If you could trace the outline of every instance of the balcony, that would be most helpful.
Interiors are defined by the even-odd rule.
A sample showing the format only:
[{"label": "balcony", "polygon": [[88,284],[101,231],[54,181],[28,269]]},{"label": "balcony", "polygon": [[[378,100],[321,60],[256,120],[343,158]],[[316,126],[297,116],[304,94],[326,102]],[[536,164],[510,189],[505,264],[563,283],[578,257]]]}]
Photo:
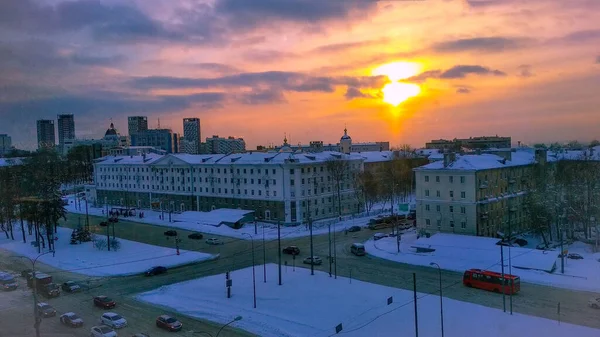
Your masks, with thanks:
[{"label": "balcony", "polygon": [[488,212],[484,212],[483,214],[482,212],[480,216],[482,220],[487,220],[489,216]]}]

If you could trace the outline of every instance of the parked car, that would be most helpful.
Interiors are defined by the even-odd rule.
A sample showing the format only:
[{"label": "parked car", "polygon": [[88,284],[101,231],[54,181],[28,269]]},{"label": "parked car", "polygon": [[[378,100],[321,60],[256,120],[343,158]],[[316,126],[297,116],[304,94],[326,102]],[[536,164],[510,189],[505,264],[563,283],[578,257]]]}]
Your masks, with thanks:
[{"label": "parked car", "polygon": [[348,228],[348,232],[356,232],[361,231],[361,227],[359,226],[350,226],[352,227]]},{"label": "parked car", "polygon": [[33,273],[32,269],[26,269],[22,271],[21,272],[21,277],[23,277],[27,279],[29,278],[29,274]]},{"label": "parked car", "polygon": [[127,326],[127,322],[125,318],[118,314],[113,312],[105,312],[101,317],[100,322],[105,325],[113,328],[118,329],[123,328]]},{"label": "parked car", "polygon": [[572,259],[577,259],[575,260],[584,259],[580,254],[574,253],[569,253],[567,256],[567,258]]},{"label": "parked car", "polygon": [[374,240],[376,241],[386,237],[388,237],[388,235],[383,233],[375,233],[373,237]]},{"label": "parked car", "polygon": [[220,245],[224,244],[224,242],[217,238],[210,238],[205,241],[205,242],[210,245]]},{"label": "parked car", "polygon": [[39,302],[38,304],[37,302],[36,308],[38,315],[45,318],[48,317],[52,317],[56,316],[56,311],[52,306],[47,303],[43,302]]},{"label": "parked car", "polygon": [[137,333],[133,335],[131,336],[133,337],[150,337],[150,335],[145,333]]},{"label": "parked car", "polygon": [[588,305],[592,308],[596,309],[600,309],[600,297],[596,298],[590,298],[588,302]]},{"label": "parked car", "polygon": [[5,272],[0,272],[0,287],[5,291],[15,290],[18,288],[18,284],[14,277],[10,274]]},{"label": "parked car", "polygon": [[69,292],[72,293],[74,292],[78,292],[82,289],[81,288],[78,284],[73,281],[66,281],[68,282],[64,282],[61,287],[63,291]]},{"label": "parked car", "polygon": [[164,232],[165,237],[166,236],[168,236],[172,237],[177,236],[177,231],[173,230],[168,230]]},{"label": "parked car", "polygon": [[111,309],[116,307],[116,302],[107,296],[102,295],[100,296],[96,296],[93,301],[95,306],[106,309]]},{"label": "parked car", "polygon": [[308,257],[303,260],[304,265],[305,264],[320,265],[322,264],[322,260],[321,258],[317,256],[312,256],[314,257]]},{"label": "parked car", "polygon": [[182,328],[182,323],[179,321],[174,317],[166,315],[162,315],[156,318],[156,326],[163,329],[170,331],[180,331]]},{"label": "parked car", "polygon": [[68,312],[60,316],[60,322],[65,325],[72,327],[79,327],[83,326],[83,319],[76,315],[76,314],[72,312]]},{"label": "parked car", "polygon": [[90,335],[92,337],[117,337],[117,333],[113,329],[109,327],[104,325],[99,325],[101,326],[95,326],[91,328]]},{"label": "parked car", "polygon": [[193,233],[188,235],[188,238],[194,240],[199,240],[203,239],[203,234],[199,233]]},{"label": "parked car", "polygon": [[295,255],[299,255],[300,253],[300,249],[296,246],[287,246],[289,247],[285,247],[282,251],[284,254]]},{"label": "parked car", "polygon": [[162,274],[167,272],[167,268],[163,266],[156,266],[147,270],[145,273],[146,276],[152,276]]}]

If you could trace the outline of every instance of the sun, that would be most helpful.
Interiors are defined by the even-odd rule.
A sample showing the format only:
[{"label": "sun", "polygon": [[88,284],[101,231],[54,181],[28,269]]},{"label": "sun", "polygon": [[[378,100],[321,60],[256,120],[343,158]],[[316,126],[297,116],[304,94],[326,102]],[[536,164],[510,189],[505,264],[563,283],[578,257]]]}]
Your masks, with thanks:
[{"label": "sun", "polygon": [[417,75],[421,70],[421,64],[413,62],[400,61],[398,62],[394,62],[382,65],[372,70],[372,75],[377,76],[384,75],[388,77],[391,81],[397,81],[401,80]]},{"label": "sun", "polygon": [[421,91],[420,87],[417,84],[398,82],[387,83],[383,88],[382,91],[384,95],[383,101],[394,106],[396,106],[410,98],[418,95]]}]

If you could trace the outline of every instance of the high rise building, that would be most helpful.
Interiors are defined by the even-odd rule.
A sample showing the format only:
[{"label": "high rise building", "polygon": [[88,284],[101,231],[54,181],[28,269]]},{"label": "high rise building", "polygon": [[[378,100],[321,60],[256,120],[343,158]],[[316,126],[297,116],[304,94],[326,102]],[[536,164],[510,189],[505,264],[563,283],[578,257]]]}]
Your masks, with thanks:
[{"label": "high rise building", "polygon": [[65,140],[70,140],[75,139],[75,133],[74,114],[59,114],[58,117],[58,123],[57,127],[59,144],[62,146],[65,142]]},{"label": "high rise building", "polygon": [[183,141],[181,147],[182,152],[192,154],[199,154],[200,152],[201,137],[200,120],[199,118],[183,118]]},{"label": "high rise building", "polygon": [[148,121],[146,116],[129,116],[128,119],[128,132],[129,136],[130,136],[137,133],[147,131],[148,129]]},{"label": "high rise building", "polygon": [[164,150],[168,153],[179,153],[179,136],[177,133],[173,133],[171,129],[150,129],[145,131],[136,133],[131,136],[131,146],[149,146]]},{"label": "high rise building", "polygon": [[219,137],[218,135],[214,135],[210,138],[206,138],[206,152],[213,154],[221,154],[240,153],[245,152],[245,141],[241,138],[228,137],[226,138]]},{"label": "high rise building", "polygon": [[53,148],[56,144],[55,135],[54,120],[37,120],[37,139],[38,149],[47,148]]},{"label": "high rise building", "polygon": [[2,155],[10,151],[12,147],[12,142],[11,137],[6,134],[0,134],[0,155]]}]

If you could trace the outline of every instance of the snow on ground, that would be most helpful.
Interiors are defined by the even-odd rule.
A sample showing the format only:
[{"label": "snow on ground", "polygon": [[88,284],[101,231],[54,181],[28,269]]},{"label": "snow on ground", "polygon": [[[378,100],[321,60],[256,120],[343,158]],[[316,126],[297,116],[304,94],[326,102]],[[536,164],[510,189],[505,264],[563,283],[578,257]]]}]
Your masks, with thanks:
[{"label": "snow on ground", "polygon": [[[257,266],[257,308],[253,309],[252,267],[231,272],[233,297],[227,299],[224,284],[225,276],[221,274],[166,286],[138,295],[137,299],[173,309],[185,315],[218,322],[222,324],[228,323],[236,316],[242,316],[242,320],[233,323],[233,325],[261,336],[301,337],[312,336],[319,337],[334,336],[337,324],[342,324],[344,334],[351,337],[375,336],[414,336],[413,295],[411,291],[382,286],[341,277],[336,280],[317,270],[312,277],[309,269],[298,268],[294,271],[289,267],[284,271],[282,287],[277,285],[277,265],[270,263],[267,267],[268,283],[262,282],[262,266]],[[600,336],[600,330],[519,314],[510,315],[499,310],[444,298],[444,328],[446,337],[462,337],[474,331],[484,331],[486,337],[525,336],[561,337],[566,336],[591,337]],[[435,295],[418,294],[419,332],[421,336],[440,336],[439,297]],[[390,296],[394,298],[392,305],[387,305],[387,300]]]},{"label": "snow on ground", "polygon": [[[376,241],[370,240],[365,243],[367,253],[374,256],[402,263],[427,266],[432,262],[436,262],[444,269],[462,272],[468,269],[476,268],[501,272],[500,246],[496,245],[498,239],[448,234],[436,234],[428,238],[422,237],[417,239],[416,231],[412,230],[402,235],[400,247],[400,253],[398,253],[396,238],[390,237]],[[565,288],[594,291],[600,291],[600,254],[591,254],[591,247],[582,243],[577,243],[568,248],[570,253],[579,253],[584,256],[583,260],[565,259],[565,273],[561,274],[559,251],[545,251],[533,249],[512,247],[510,251],[512,270],[512,274],[519,276],[522,281]],[[509,248],[504,246],[505,273],[509,273]],[[434,248],[435,252],[427,253],[417,253],[415,247],[427,247]],[[556,263],[556,268],[553,273],[543,271],[550,265]],[[518,266],[541,269],[537,270],[516,268]]]},{"label": "snow on ground", "polygon": [[[144,214],[143,219],[136,216],[123,218],[123,220],[148,224],[178,228],[210,234],[218,235],[242,239],[250,239],[246,234],[255,235],[255,228],[254,223],[245,224],[241,229],[234,229],[225,225],[217,226],[203,224],[193,220],[193,215],[206,212],[191,212],[175,213],[171,214],[171,218],[172,222],[169,222],[169,216],[167,212],[164,213],[164,220],[159,217],[163,215],[160,211],[141,210]],[[377,211],[372,212],[370,216],[366,216],[357,218],[345,217],[341,222],[336,219],[319,221],[313,222],[313,235],[328,233],[328,225],[331,224],[333,230],[338,232],[355,225],[362,226],[366,226],[371,218],[372,218],[386,211],[378,208]],[[301,225],[293,227],[281,226],[281,238],[291,238],[311,235],[307,225]],[[257,225],[257,235],[262,236],[263,224],[265,229],[265,240],[273,240],[277,239],[277,224],[263,223],[259,222]],[[73,196],[65,198],[68,202],[66,209],[71,213],[86,214],[85,201],[77,202]],[[90,215],[105,216],[106,208],[99,208],[88,206],[88,212]]]},{"label": "snow on ground", "polygon": [[[178,256],[175,249],[150,245],[128,240],[120,239],[121,247],[118,251],[101,251],[94,247],[92,242],[74,245],[70,244],[71,229],[58,227],[55,255],[47,254],[37,260],[43,263],[64,270],[91,276],[118,276],[138,274],[153,266],[173,267],[198,262],[215,258],[215,256],[203,253],[181,250]],[[20,233],[15,233],[16,242],[4,238],[0,239],[0,249],[9,251],[35,259],[38,255],[38,249],[30,244],[32,237],[27,238],[28,243],[24,244],[19,238]]]}]

